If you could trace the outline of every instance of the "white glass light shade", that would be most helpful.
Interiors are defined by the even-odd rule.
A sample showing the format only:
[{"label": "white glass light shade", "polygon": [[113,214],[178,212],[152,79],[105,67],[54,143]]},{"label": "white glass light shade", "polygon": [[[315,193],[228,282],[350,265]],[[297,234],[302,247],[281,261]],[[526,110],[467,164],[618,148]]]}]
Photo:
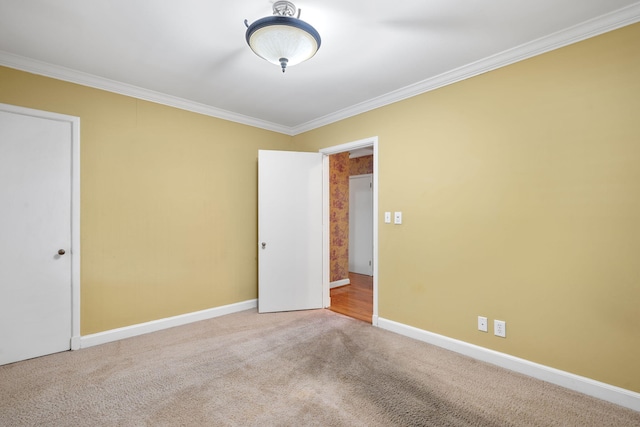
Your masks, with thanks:
[{"label": "white glass light shade", "polygon": [[282,65],[282,59],[286,59],[286,65],[290,66],[298,64],[314,56],[321,44],[320,36],[314,28],[305,22],[293,17],[277,16],[271,16],[257,21],[248,27],[246,35],[247,42],[251,48],[257,55],[270,62],[277,65]]}]

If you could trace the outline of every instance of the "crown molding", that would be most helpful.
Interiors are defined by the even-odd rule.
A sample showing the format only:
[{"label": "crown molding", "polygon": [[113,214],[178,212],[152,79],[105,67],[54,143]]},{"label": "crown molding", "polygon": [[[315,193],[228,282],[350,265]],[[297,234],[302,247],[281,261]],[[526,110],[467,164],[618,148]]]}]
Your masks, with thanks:
[{"label": "crown molding", "polygon": [[335,112],[292,128],[292,134],[296,135],[369,111],[461,81],[544,53],[635,23],[640,21],[640,1],[632,5],[587,21],[557,32],[463,66],[394,91]]},{"label": "crown molding", "polygon": [[0,50],[0,65],[69,82],[104,90],[209,116],[267,130],[293,136],[369,111],[467,79],[568,45],[569,45],[640,21],[640,1],[629,6],[535,40],[397,90],[293,127],[286,126],[236,113],[177,97],[123,83],[86,73],[20,56]]},{"label": "crown molding", "polygon": [[217,118],[284,134],[291,135],[291,128],[270,122],[239,114],[200,103],[109,79],[32,59],[13,54],[5,51],[0,51],[0,65],[85,86],[99,89],[169,106]]}]

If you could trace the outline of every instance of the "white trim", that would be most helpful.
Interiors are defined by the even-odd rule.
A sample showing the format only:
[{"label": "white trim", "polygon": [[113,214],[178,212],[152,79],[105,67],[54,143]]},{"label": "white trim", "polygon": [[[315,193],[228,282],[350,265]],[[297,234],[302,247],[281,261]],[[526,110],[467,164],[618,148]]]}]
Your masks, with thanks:
[{"label": "white trim", "polygon": [[330,282],[330,288],[332,289],[334,288],[343,286],[348,285],[350,284],[350,280],[348,277],[347,279],[343,279],[335,281]]},{"label": "white trim", "polygon": [[378,318],[378,324],[380,328],[440,347],[535,378],[551,383],[640,412],[640,393],[635,392],[533,362],[458,340],[430,332],[383,318]]},{"label": "white trim", "polygon": [[324,246],[323,250],[325,259],[324,278],[323,283],[324,301],[330,305],[328,280],[329,282],[329,240],[330,236],[329,211],[329,191],[328,187],[329,179],[329,163],[328,156],[335,154],[367,147],[373,147],[373,259],[373,312],[372,321],[375,326],[377,324],[378,308],[378,209],[379,202],[378,199],[378,184],[379,180],[378,157],[378,136],[373,136],[359,140],[325,148],[319,150],[324,156],[324,161],[323,166],[325,170],[324,177],[324,184],[323,196],[325,220],[323,228],[324,237],[323,242]]},{"label": "white trim", "polygon": [[343,109],[294,127],[290,131],[293,136],[387,105],[443,87],[517,62],[596,36],[640,21],[640,2],[532,41],[435,76],[383,95]]},{"label": "white trim", "polygon": [[350,174],[349,179],[358,178],[367,177],[371,177],[374,175],[371,173],[365,173],[367,174],[351,175]]},{"label": "white trim", "polygon": [[380,175],[378,165],[379,157],[378,138],[376,135],[373,142],[374,155],[373,160],[373,190],[373,220],[374,224],[373,235],[373,276],[373,307],[372,320],[376,326],[378,324],[378,283],[379,277],[378,266],[379,240],[378,236],[379,232],[379,220],[378,215],[379,209],[378,184]]},{"label": "white trim", "polygon": [[80,118],[73,116],[0,103],[0,110],[18,114],[58,121],[67,122],[71,125],[71,187],[71,248],[70,252],[71,258],[71,323],[70,350],[75,350],[79,348],[80,326],[80,253],[80,136]]},{"label": "white trim", "polygon": [[21,56],[4,51],[0,51],[0,65],[85,86],[95,88],[181,109],[250,126],[285,134],[292,136],[290,127],[285,126],[225,110],[193,101],[105,78]]},{"label": "white trim", "polygon": [[71,210],[72,222],[71,226],[72,240],[71,244],[72,260],[72,326],[71,350],[78,350],[80,347],[80,322],[81,256],[80,222],[81,208],[80,198],[81,192],[80,159],[80,117],[71,117],[72,123],[72,202]]},{"label": "white trim", "polygon": [[[365,138],[363,139],[338,145],[325,148],[319,150],[322,154],[327,155],[337,154],[340,153],[373,146],[374,148],[374,163],[375,161],[375,151],[379,137],[375,136],[373,137]],[[375,169],[374,174],[375,176]]]},{"label": "white trim", "polygon": [[92,334],[80,337],[80,347],[85,348],[120,340],[191,323],[209,319],[246,310],[257,308],[257,299],[254,299],[232,304],[213,308],[143,323]]},{"label": "white trim", "polygon": [[626,7],[496,54],[383,95],[293,127],[286,126],[251,117],[154,91],[24,57],[0,50],[0,65],[73,83],[96,88],[222,119],[293,136],[408,98],[448,85],[572,44],[640,21],[640,1]]}]

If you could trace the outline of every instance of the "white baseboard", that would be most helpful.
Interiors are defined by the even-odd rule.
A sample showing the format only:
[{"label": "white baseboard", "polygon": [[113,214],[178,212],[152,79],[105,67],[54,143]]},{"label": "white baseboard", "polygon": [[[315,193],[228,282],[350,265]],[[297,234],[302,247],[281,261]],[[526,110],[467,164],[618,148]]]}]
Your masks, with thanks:
[{"label": "white baseboard", "polygon": [[241,311],[252,309],[257,307],[257,299],[237,303],[213,308],[162,319],[152,321],[83,336],[79,338],[79,348],[85,348],[107,343],[148,333],[209,319]]},{"label": "white baseboard", "polygon": [[635,392],[550,367],[455,339],[382,318],[377,318],[378,327],[477,359],[489,363],[545,381],[640,412],[640,393]]},{"label": "white baseboard", "polygon": [[348,278],[340,280],[331,282],[330,283],[330,287],[331,289],[336,287],[348,285],[350,284],[350,279]]},{"label": "white baseboard", "polygon": [[72,350],[77,350],[81,348],[81,337],[79,336],[73,336],[71,337],[70,348]]}]

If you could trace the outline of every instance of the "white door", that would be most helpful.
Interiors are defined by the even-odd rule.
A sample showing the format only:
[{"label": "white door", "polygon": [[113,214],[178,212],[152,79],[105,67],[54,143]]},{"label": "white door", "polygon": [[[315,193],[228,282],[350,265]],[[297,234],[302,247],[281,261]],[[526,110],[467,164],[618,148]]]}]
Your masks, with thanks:
[{"label": "white door", "polygon": [[72,330],[71,315],[71,181],[72,125],[67,122],[4,111],[0,111],[0,365],[69,349]]},{"label": "white door", "polygon": [[323,154],[314,153],[260,150],[258,160],[258,237],[258,262],[259,266],[258,309],[260,313],[322,308],[323,298],[323,251],[322,204]]},{"label": "white door", "polygon": [[349,182],[349,271],[355,273],[372,276],[373,272],[373,192],[372,183],[373,181],[371,173],[366,175],[350,176]]}]

